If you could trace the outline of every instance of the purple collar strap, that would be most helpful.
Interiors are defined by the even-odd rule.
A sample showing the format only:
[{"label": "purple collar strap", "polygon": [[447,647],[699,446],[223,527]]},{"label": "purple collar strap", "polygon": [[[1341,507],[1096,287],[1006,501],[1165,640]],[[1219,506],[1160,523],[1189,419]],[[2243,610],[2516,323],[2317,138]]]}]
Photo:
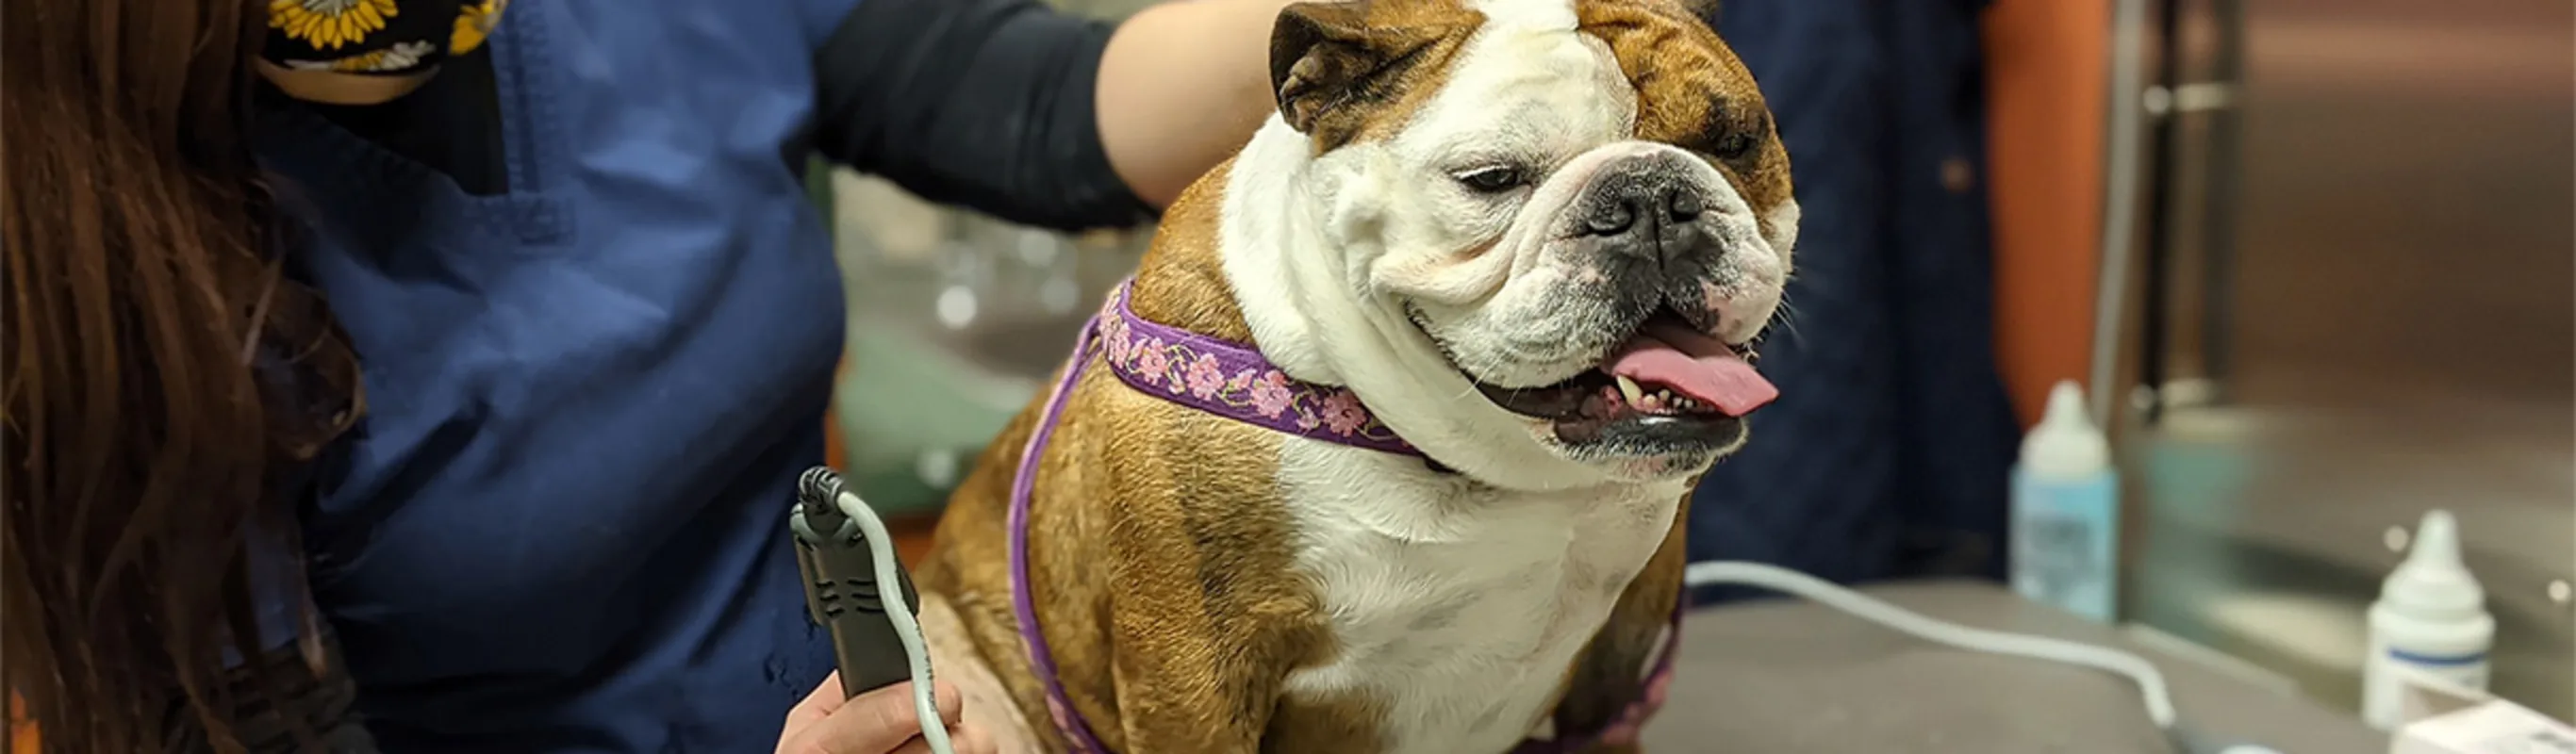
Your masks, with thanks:
[{"label": "purple collar strap", "polygon": [[[1132,280],[1120,286],[1080,333],[1073,352],[1022,451],[1012,486],[1007,523],[1013,609],[1034,672],[1039,677],[1053,723],[1074,754],[1109,754],[1067,698],[1038,620],[1028,577],[1028,521],[1039,462],[1071,393],[1089,367],[1096,345],[1110,370],[1132,389],[1192,408],[1295,436],[1430,460],[1374,417],[1348,388],[1295,381],[1252,347],[1152,322],[1135,314],[1127,303]],[[1584,735],[1525,741],[1509,754],[1545,754],[1582,751],[1595,743],[1633,742],[1637,728],[1662,702],[1677,645],[1682,605],[1677,602],[1670,629],[1647,676],[1644,694],[1607,728]]]},{"label": "purple collar strap", "polygon": [[1419,458],[1421,454],[1376,418],[1350,389],[1304,382],[1289,377],[1252,347],[1152,322],[1135,314],[1127,299],[1132,282],[1116,290],[1090,326],[1105,347],[1106,361],[1112,372],[1133,389],[1212,414],[1301,437]]}]

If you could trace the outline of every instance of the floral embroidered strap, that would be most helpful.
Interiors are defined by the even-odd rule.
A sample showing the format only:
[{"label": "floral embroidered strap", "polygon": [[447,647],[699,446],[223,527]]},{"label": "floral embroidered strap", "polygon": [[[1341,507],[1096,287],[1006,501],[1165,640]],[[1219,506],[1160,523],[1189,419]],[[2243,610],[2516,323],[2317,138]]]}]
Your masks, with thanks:
[{"label": "floral embroidered strap", "polygon": [[[1028,519],[1039,462],[1073,389],[1088,369],[1096,344],[1108,369],[1132,389],[1206,412],[1293,435],[1389,453],[1429,459],[1378,421],[1349,389],[1294,380],[1249,346],[1151,322],[1135,314],[1127,303],[1132,281],[1121,285],[1079,335],[1073,353],[1024,447],[1014,476],[1007,522],[1012,601],[1018,628],[1028,651],[1031,669],[1040,680],[1054,726],[1074,754],[1108,754],[1102,744],[1065,695],[1050,648],[1039,625],[1028,577]],[[1581,751],[1594,745],[1633,743],[1638,726],[1661,704],[1670,679],[1683,605],[1677,602],[1671,624],[1648,668],[1641,697],[1604,729],[1581,735],[1523,742],[1511,754]]]},{"label": "floral embroidered strap", "polygon": [[1249,346],[1151,322],[1135,314],[1127,303],[1130,284],[1119,287],[1094,321],[1098,337],[1105,342],[1107,364],[1112,372],[1134,389],[1213,414],[1303,437],[1409,456],[1423,455],[1373,416],[1350,389],[1293,380]]}]

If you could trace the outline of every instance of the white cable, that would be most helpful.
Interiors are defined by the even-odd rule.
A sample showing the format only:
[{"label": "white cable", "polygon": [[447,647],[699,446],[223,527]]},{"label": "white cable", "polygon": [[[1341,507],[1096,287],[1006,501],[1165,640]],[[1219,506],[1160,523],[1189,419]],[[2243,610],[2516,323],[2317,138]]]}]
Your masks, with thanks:
[{"label": "white cable", "polygon": [[1736,561],[1710,561],[1689,564],[1684,581],[1694,587],[1716,584],[1748,585],[1795,595],[1926,640],[1970,650],[1996,654],[2013,655],[2085,666],[2125,675],[2138,685],[2150,718],[2159,728],[2172,729],[2177,719],[2165,681],[2155,666],[2133,654],[2101,646],[2044,637],[1973,628],[1934,619],[1797,571],[1760,563]]},{"label": "white cable", "polygon": [[[1718,584],[1748,585],[1795,595],[1926,640],[1974,651],[2034,658],[2090,667],[2129,676],[2139,687],[2150,719],[2161,728],[2173,728],[2176,717],[2165,680],[2154,666],[2136,655],[2100,646],[2036,636],[1972,628],[1930,618],[1802,573],[1761,563],[1734,561],[1714,561],[1689,564],[1684,581],[1694,587]],[[934,754],[954,754],[942,716],[936,706],[932,668],[920,626],[902,590],[893,540],[876,514],[854,494],[843,491],[835,502],[844,514],[857,522],[869,543],[874,568],[889,617],[904,648],[912,670],[915,710],[925,742]]]},{"label": "white cable", "polygon": [[876,514],[854,493],[843,491],[837,495],[836,504],[843,514],[856,522],[869,545],[876,581],[889,618],[903,646],[911,667],[913,697],[922,737],[933,754],[954,754],[944,721],[936,705],[931,664],[919,623],[904,593],[894,540]]}]

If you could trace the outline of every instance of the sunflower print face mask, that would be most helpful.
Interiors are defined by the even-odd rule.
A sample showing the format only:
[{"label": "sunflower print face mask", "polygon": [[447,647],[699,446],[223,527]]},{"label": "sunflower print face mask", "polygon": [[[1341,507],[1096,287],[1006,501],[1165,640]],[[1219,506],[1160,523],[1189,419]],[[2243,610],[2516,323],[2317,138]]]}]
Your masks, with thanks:
[{"label": "sunflower print face mask", "polygon": [[269,0],[269,31],[262,58],[288,70],[378,76],[415,76],[429,72],[448,57],[465,54],[481,46],[497,24],[509,0]]}]

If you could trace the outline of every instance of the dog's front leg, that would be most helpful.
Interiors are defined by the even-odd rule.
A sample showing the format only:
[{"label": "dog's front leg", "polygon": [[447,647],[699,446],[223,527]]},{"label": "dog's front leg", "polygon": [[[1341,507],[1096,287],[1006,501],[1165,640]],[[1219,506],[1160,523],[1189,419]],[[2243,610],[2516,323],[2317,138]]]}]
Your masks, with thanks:
[{"label": "dog's front leg", "polygon": [[1258,750],[1270,717],[1276,685],[1256,682],[1259,674],[1170,622],[1146,615],[1120,615],[1117,655],[1113,675],[1118,707],[1117,733],[1123,740],[1109,744],[1123,754],[1252,754]]},{"label": "dog's front leg", "polygon": [[1129,509],[1111,534],[1111,665],[1118,721],[1110,726],[1122,740],[1105,742],[1123,754],[1251,754],[1258,751],[1271,723],[1286,676],[1295,659],[1291,615],[1308,613],[1285,579],[1246,576],[1211,564],[1244,554],[1246,546],[1194,525],[1175,500],[1158,495],[1131,495],[1125,502]]},{"label": "dog's front leg", "polygon": [[1683,534],[1690,501],[1685,496],[1674,518],[1673,528],[1642,571],[1623,592],[1609,619],[1576,661],[1557,718],[1560,730],[1568,728],[1605,730],[1600,742],[1585,750],[1593,754],[1632,754],[1642,750],[1637,735],[1662,702],[1670,675],[1648,676],[1649,667],[1661,659],[1669,633],[1678,629],[1671,620],[1680,600],[1687,560]]}]

